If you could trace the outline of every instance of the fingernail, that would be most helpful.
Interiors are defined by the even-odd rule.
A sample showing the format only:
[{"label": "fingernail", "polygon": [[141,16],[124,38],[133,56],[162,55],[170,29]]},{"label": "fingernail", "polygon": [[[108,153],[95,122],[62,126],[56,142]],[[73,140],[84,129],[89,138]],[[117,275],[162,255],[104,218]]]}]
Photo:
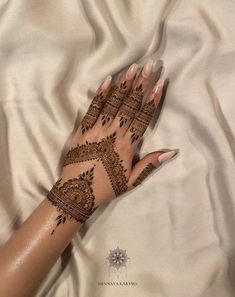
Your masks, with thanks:
[{"label": "fingernail", "polygon": [[158,160],[160,163],[161,164],[171,159],[179,153],[179,149],[174,149],[176,150],[170,150],[172,151],[165,152],[158,157]]},{"label": "fingernail", "polygon": [[127,79],[129,80],[133,79],[138,69],[138,64],[135,63],[131,65],[127,71],[126,76]]},{"label": "fingernail", "polygon": [[152,71],[153,65],[153,60],[151,59],[149,60],[148,60],[146,64],[145,64],[143,69],[142,72],[142,76],[146,78],[148,78],[150,75]]},{"label": "fingernail", "polygon": [[162,78],[160,78],[155,85],[153,89],[153,93],[155,93],[155,94],[159,92],[159,90],[161,90],[163,88],[164,84],[164,79]]},{"label": "fingernail", "polygon": [[112,77],[110,74],[109,77],[108,75],[101,86],[101,89],[104,90],[108,88],[111,82],[112,78]]},{"label": "fingernail", "polygon": [[161,88],[163,88],[165,81],[163,78],[164,72],[165,72],[165,68],[163,65],[158,69],[158,73],[159,71],[160,73],[158,80],[155,85],[153,89],[153,93],[156,93],[154,94],[158,93]]}]

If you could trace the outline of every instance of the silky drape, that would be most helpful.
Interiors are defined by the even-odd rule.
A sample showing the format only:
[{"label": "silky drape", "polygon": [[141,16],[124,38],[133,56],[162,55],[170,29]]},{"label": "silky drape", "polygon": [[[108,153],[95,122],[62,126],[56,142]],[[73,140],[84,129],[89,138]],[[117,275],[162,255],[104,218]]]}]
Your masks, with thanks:
[{"label": "silky drape", "polygon": [[[99,208],[77,235],[53,268],[39,291],[37,296],[124,297],[230,297],[235,295],[235,163],[235,134],[235,83],[235,2],[231,0],[100,0],[0,0],[0,213],[0,242],[5,242],[34,210],[57,179],[69,138],[74,128],[81,120],[99,83],[109,74],[114,75],[134,61],[142,65],[149,58],[163,60],[166,68],[165,73],[170,80],[168,90],[160,117],[156,118],[146,133],[140,156],[157,149],[166,148],[180,148],[179,156],[156,172],[139,188]],[[128,256],[127,267],[117,275],[106,258],[117,247],[125,251]]]}]

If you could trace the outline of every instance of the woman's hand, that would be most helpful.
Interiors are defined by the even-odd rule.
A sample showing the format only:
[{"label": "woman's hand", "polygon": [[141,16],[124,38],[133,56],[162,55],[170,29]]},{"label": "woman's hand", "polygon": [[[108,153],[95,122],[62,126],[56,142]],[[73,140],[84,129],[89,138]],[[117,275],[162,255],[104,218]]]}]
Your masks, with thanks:
[{"label": "woman's hand", "polygon": [[57,207],[61,214],[57,218],[57,226],[66,222],[66,219],[74,219],[82,223],[85,222],[99,205],[112,199],[138,185],[157,167],[165,160],[172,158],[176,154],[178,150],[167,150],[157,151],[149,154],[133,166],[133,158],[143,135],[146,130],[161,99],[164,81],[161,79],[149,90],[153,78],[152,67],[152,61],[148,61],[137,77],[138,64],[132,64],[126,72],[120,77],[115,86],[111,87],[112,76],[108,76],[101,86],[98,88],[89,108],[73,138],[70,149],[65,158],[60,179],[56,183],[46,197]]},{"label": "woman's hand", "polygon": [[[112,199],[140,184],[149,173],[164,161],[174,156],[178,150],[158,151],[149,154],[133,166],[133,157],[144,133],[148,126],[159,102],[162,94],[163,80],[158,81],[157,85],[151,89],[149,95],[145,96],[152,79],[151,63],[148,63],[136,79],[137,64],[133,64],[127,72],[123,74],[111,91],[111,76],[99,87],[93,100],[87,112],[73,138],[70,149],[65,158],[64,165],[60,177],[47,196],[20,227],[0,249],[0,296],[29,297],[34,296],[42,281],[58,258],[71,241],[74,235],[99,205]],[[55,233],[55,226],[60,226]]]}]

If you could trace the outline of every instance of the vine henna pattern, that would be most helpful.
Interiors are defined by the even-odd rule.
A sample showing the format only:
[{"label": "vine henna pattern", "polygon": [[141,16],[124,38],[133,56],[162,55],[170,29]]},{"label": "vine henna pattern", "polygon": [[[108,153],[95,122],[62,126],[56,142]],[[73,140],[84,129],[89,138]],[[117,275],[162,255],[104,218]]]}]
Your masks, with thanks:
[{"label": "vine henna pattern", "polygon": [[101,112],[102,117],[101,118],[102,124],[103,126],[108,122],[115,117],[127,93],[127,85],[126,81],[123,82],[119,85],[121,86],[116,86],[110,96],[107,100],[105,105],[104,106],[102,111]]},{"label": "vine henna pattern", "polygon": [[114,148],[116,137],[116,131],[114,133],[104,138],[99,142],[86,142],[85,144],[79,145],[69,151],[66,156],[63,166],[66,166],[70,164],[92,160],[100,160],[102,163],[107,173],[111,183],[114,192],[116,196],[120,195],[122,193],[126,192],[128,188],[127,185],[128,180],[125,174],[126,170],[122,164],[123,160],[121,160],[118,154]]},{"label": "vine henna pattern", "polygon": [[143,96],[144,96],[142,83],[140,85],[136,87],[133,89],[128,97],[123,103],[120,108],[119,115],[118,113],[120,126],[121,128],[127,121],[132,120],[137,112],[141,107],[142,101]]},{"label": "vine henna pattern", "polygon": [[[56,217],[57,224],[55,228],[59,226],[61,223],[65,223],[67,218],[69,221],[73,218],[77,221],[84,223],[91,215],[95,210],[94,203],[95,197],[91,186],[93,181],[94,165],[91,169],[86,171],[81,174],[76,178],[70,179],[61,185],[61,178],[58,180],[47,195],[47,199],[54,205],[61,214]],[[51,235],[54,233],[55,229],[52,230]]]}]

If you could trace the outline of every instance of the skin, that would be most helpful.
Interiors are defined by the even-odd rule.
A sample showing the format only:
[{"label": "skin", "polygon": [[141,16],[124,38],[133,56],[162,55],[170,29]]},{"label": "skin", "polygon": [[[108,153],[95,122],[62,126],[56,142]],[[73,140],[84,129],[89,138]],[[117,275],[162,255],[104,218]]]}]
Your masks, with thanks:
[{"label": "skin", "polygon": [[[51,236],[51,232],[55,227],[55,220],[58,215],[58,209],[45,197],[40,204],[29,217],[4,245],[0,249],[0,296],[11,297],[34,297],[38,289],[54,264],[71,241],[74,235],[78,232],[82,225],[81,223],[73,219],[67,220],[65,224],[61,224]],[[78,144],[83,144],[87,141],[91,142],[98,141],[116,131],[117,137],[115,145],[115,149],[123,163],[123,165],[126,169],[126,175],[128,182],[128,190],[133,189],[132,185],[137,178],[147,165],[152,162],[157,168],[160,164],[157,158],[162,152],[156,151],[149,154],[133,166],[132,163],[133,158],[141,139],[131,144],[130,139],[131,131],[130,133],[131,120],[120,128],[119,121],[117,116],[106,125],[102,125],[101,114],[92,128],[82,134],[81,126],[80,124],[71,142],[71,148]],[[71,164],[63,168],[60,176],[63,181],[76,177],[96,163],[93,187],[95,194],[95,206],[98,206],[105,202],[110,201],[115,198],[115,195],[108,176],[104,168],[99,161],[94,160],[81,163]],[[144,94],[146,92],[152,79],[152,72],[145,78],[142,73],[135,79],[127,80],[127,86],[128,90],[142,82]],[[160,100],[162,93],[162,83],[156,94],[151,93],[145,101],[152,100],[154,97],[156,108]],[[127,78],[125,71],[116,83],[117,85]],[[103,92],[106,97],[110,90],[110,85]],[[102,90],[101,86],[97,89],[96,94]],[[100,183],[99,176],[103,177]]]}]

